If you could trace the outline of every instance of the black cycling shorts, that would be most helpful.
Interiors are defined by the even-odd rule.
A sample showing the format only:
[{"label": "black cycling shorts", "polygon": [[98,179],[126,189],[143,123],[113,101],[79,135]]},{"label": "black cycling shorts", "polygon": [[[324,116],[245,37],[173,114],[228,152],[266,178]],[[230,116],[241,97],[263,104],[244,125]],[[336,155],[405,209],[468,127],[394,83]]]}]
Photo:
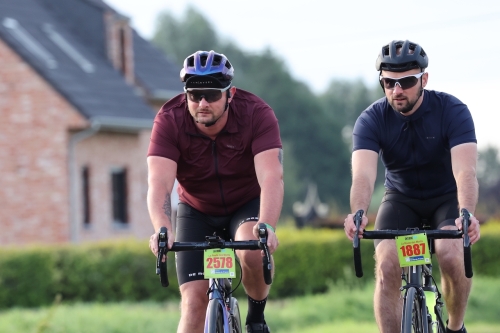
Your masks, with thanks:
[{"label": "black cycling shorts", "polygon": [[[260,197],[250,201],[244,205],[233,214],[225,216],[210,216],[199,211],[184,203],[180,203],[178,206],[176,224],[176,237],[175,241],[182,242],[192,242],[205,241],[205,236],[212,236],[214,232],[225,240],[234,240],[235,235],[238,228],[241,224],[251,221],[258,221],[258,217],[260,206]],[[176,252],[176,267],[179,286],[187,282],[204,279],[203,270],[203,251],[184,251],[180,252]]]},{"label": "black cycling shorts", "polygon": [[[425,226],[431,229],[440,229],[445,226],[451,225],[455,226],[455,220],[459,215],[459,210],[457,192],[450,193],[434,198],[422,200],[408,197],[398,192],[392,191],[386,191],[378,211],[375,223],[375,230],[385,230],[389,229],[400,230],[405,230],[408,228],[417,228],[421,229]],[[382,240],[375,240],[375,247],[378,243]]]}]

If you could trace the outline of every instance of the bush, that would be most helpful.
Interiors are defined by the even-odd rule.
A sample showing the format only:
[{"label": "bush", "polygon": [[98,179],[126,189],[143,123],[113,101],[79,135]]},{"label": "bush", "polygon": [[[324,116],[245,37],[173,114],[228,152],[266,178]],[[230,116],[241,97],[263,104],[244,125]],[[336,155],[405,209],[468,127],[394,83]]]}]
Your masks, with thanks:
[{"label": "bush", "polygon": [[[170,286],[166,288],[161,287],[159,279],[154,270],[156,258],[151,254],[146,241],[128,240],[75,245],[32,247],[24,249],[0,249],[0,309],[14,306],[33,307],[50,304],[59,293],[66,302],[83,302],[98,301],[103,302],[152,300],[161,301],[179,297],[178,286],[175,269],[174,254],[169,254],[168,267]],[[271,291],[270,298],[280,298],[326,291],[333,284],[339,284],[347,288],[351,288],[374,282],[374,249],[372,241],[361,241],[364,277],[360,279],[355,276],[354,270],[352,245],[341,230],[321,229],[297,229],[290,227],[280,227],[278,231],[280,246],[274,256],[276,271]],[[481,240],[473,246],[473,268],[476,275],[500,277],[500,266],[493,264],[500,255],[500,248],[495,246],[500,240],[500,223],[493,223],[483,226]],[[244,291],[241,285],[234,294],[242,296]],[[434,273],[438,276],[440,271],[435,268]],[[236,280],[233,287],[239,282]]]},{"label": "bush", "polygon": [[54,277],[54,269],[55,257],[52,251],[39,250],[34,251],[14,250],[3,251],[0,255],[0,308],[5,308],[15,306],[31,307],[49,304],[52,302],[55,284]]}]

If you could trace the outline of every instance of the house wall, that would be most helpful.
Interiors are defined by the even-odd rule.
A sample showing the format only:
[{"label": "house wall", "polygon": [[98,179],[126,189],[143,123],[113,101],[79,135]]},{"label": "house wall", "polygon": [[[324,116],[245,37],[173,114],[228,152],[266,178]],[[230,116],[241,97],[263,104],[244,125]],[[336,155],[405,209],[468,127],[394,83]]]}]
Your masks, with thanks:
[{"label": "house wall", "polygon": [[[146,155],[150,134],[149,129],[138,133],[125,133],[99,132],[77,143],[75,148],[76,162],[76,196],[75,219],[71,218],[70,198],[69,141],[73,134],[88,127],[88,121],[40,76],[0,39],[0,161],[0,246],[40,243],[62,243],[74,241],[80,242],[122,237],[148,238],[153,232],[146,205],[147,179]],[[111,170],[115,167],[127,168],[128,198],[128,224],[122,228],[113,223],[111,196]],[[87,227],[83,224],[82,186],[81,169],[84,165],[89,167],[90,175],[91,219]],[[73,219],[76,223],[76,238],[70,225]]]},{"label": "house wall", "polygon": [[69,201],[69,181],[67,164],[68,128],[82,128],[87,125],[86,120],[58,93],[0,39],[0,216],[0,245],[35,243],[33,242],[55,243],[66,242],[69,238]]},{"label": "house wall", "polygon": [[[82,213],[83,191],[81,177],[83,167],[87,166],[89,171],[90,215],[90,224],[84,225],[83,214],[79,213],[78,228],[78,241],[90,241],[120,237],[148,238],[154,231],[148,215],[146,200],[147,190],[147,170],[146,157],[150,134],[149,129],[136,134],[106,132],[99,133],[77,144],[77,159],[79,180],[78,185],[78,211]],[[114,223],[112,208],[112,182],[111,173],[114,168],[125,168],[127,172],[127,202],[128,224]]]}]

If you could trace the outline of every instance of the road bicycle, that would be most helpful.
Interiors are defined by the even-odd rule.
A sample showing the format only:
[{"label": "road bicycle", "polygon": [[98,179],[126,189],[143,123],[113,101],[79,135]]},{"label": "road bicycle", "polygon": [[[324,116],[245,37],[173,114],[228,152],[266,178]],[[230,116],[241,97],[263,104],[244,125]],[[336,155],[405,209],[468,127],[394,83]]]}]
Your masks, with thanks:
[{"label": "road bicycle", "polygon": [[[432,266],[431,262],[433,239],[446,239],[463,238],[464,264],[466,277],[470,279],[473,275],[471,260],[471,246],[468,234],[468,228],[470,224],[470,214],[466,209],[462,209],[461,214],[463,218],[463,230],[437,230],[410,228],[406,230],[388,230],[362,231],[363,239],[395,239],[399,241],[398,249],[402,271],[401,277],[403,282],[400,289],[404,294],[404,301],[402,313],[401,333],[446,333],[446,328],[443,317],[444,305],[436,282],[432,274]],[[359,233],[361,222],[364,211],[360,209],[354,216],[356,230],[353,240],[355,275],[359,278],[363,276]],[[427,304],[433,303],[433,312],[429,311]],[[427,299],[431,296],[435,299]]]},{"label": "road bicycle", "polygon": [[[263,262],[264,282],[269,285],[272,283],[271,269],[272,271],[271,258],[267,245],[267,226],[263,223],[258,223],[259,239],[246,241],[225,241],[220,237],[215,235],[211,236],[206,236],[206,241],[202,242],[174,242],[172,247],[168,250],[167,241],[167,228],[163,227],[159,230],[158,244],[159,248],[156,265],[156,274],[160,276],[160,280],[163,287],[168,287],[169,283],[167,273],[167,268],[166,261],[162,260],[163,256],[169,251],[175,252],[184,251],[229,249],[238,250],[260,250],[264,251]],[[232,277],[209,277],[209,288],[207,292],[209,301],[206,313],[204,331],[206,333],[242,333],[241,321],[239,307],[237,300],[232,294],[239,284],[232,290]],[[230,257],[214,258],[209,257],[208,259],[214,271],[226,271],[233,267],[233,261]]]}]

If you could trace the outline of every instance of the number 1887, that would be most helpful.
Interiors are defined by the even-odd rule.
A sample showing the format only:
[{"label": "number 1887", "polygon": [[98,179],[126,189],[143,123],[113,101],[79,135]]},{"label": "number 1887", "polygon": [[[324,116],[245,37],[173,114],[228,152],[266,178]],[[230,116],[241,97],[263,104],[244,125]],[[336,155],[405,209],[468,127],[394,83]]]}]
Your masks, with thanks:
[{"label": "number 1887", "polygon": [[401,246],[400,249],[404,257],[418,255],[422,255],[426,253],[426,248],[425,243],[421,243],[417,244]]}]

